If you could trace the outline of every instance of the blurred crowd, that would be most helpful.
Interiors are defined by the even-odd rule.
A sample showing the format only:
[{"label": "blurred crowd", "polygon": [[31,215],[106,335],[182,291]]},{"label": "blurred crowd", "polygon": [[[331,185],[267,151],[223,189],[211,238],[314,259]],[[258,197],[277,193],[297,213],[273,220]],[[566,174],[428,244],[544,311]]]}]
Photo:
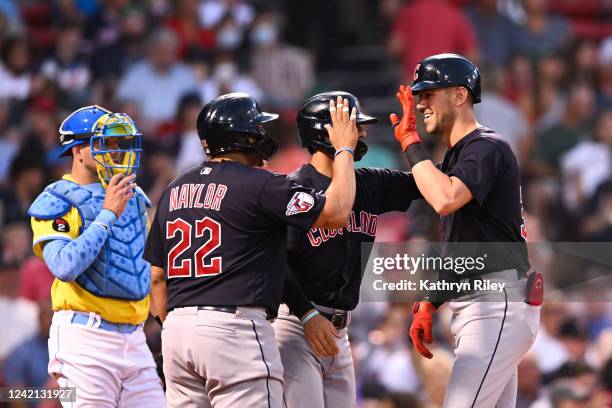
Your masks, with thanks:
[{"label": "blurred crowd", "polygon": [[[417,62],[425,56],[446,51],[461,53],[476,62],[483,74],[483,102],[475,107],[480,121],[506,136],[520,161],[523,177],[523,201],[529,241],[539,243],[532,255],[537,267],[554,276],[549,287],[560,289],[590,278],[597,293],[591,300],[570,302],[561,291],[543,307],[541,330],[533,349],[519,366],[519,407],[590,408],[612,406],[612,302],[609,265],[570,261],[544,248],[547,242],[612,242],[612,2],[605,0],[381,0],[376,2],[351,0],[298,2],[233,0],[0,0],[0,317],[0,384],[38,387],[54,385],[46,373],[48,330],[51,318],[49,292],[53,277],[42,261],[32,256],[28,208],[44,186],[70,170],[70,160],[58,158],[58,128],[63,118],[80,106],[96,104],[131,115],[144,136],[144,163],[137,180],[154,202],[175,175],[205,158],[195,131],[196,116],[204,103],[225,92],[244,91],[256,97],[266,109],[282,114],[270,130],[282,148],[269,168],[286,174],[308,160],[307,152],[297,145],[294,122],[295,114],[306,97],[331,86],[320,79],[338,66],[342,48],[372,32],[370,44],[384,50],[380,64],[396,68],[391,83],[410,82]],[[407,333],[410,321],[409,305],[390,302],[362,304],[354,314],[351,335],[359,387],[359,407],[440,407],[452,365],[447,309],[439,312],[434,357],[430,362],[414,356]],[[392,214],[379,221],[378,241],[439,240],[439,219],[422,203],[414,203],[407,214]],[[371,153],[359,165],[409,167],[401,158],[385,122],[386,113],[367,103],[369,95],[359,95],[367,112],[380,113],[381,121],[369,142]],[[152,351],[160,352],[159,328],[153,320],[145,325]],[[445,149],[435,137],[424,137],[432,156],[441,158]],[[390,102],[396,90],[385,89]],[[345,71],[350,92],[350,67]]]}]

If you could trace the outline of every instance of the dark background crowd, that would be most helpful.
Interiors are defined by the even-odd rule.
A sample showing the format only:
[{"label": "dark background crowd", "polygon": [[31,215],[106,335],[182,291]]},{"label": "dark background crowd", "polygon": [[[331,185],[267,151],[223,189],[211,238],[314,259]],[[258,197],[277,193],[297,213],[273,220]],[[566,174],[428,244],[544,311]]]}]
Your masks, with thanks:
[{"label": "dark background crowd", "polygon": [[[265,109],[282,115],[269,129],[282,148],[269,168],[286,174],[308,160],[308,152],[298,146],[294,120],[301,103],[315,92],[342,89],[359,96],[364,111],[381,119],[368,127],[369,154],[357,165],[407,169],[388,125],[388,113],[400,110],[393,93],[400,83],[410,83],[416,63],[427,55],[455,51],[475,61],[483,74],[483,102],[475,106],[480,122],[505,135],[520,161],[523,176],[522,193],[529,242],[533,242],[532,264],[548,273],[553,299],[542,308],[541,330],[533,348],[520,365],[518,407],[590,408],[612,406],[612,310],[609,262],[587,262],[558,255],[551,242],[596,242],[606,253],[605,243],[612,241],[612,0],[320,0],[298,1],[196,0],[0,0],[0,384],[39,387],[55,386],[47,374],[47,337],[51,317],[49,291],[53,277],[42,261],[32,256],[28,207],[45,185],[70,171],[70,159],[58,159],[58,125],[73,110],[92,103],[131,115],[144,135],[144,163],[137,180],[155,203],[168,182],[183,170],[205,159],[195,129],[196,116],[204,103],[226,92],[245,91],[256,97]],[[443,307],[437,315],[433,361],[415,357],[407,334],[410,321],[409,306],[403,302],[364,303],[356,310],[350,330],[358,384],[359,407],[440,407],[452,365],[448,330],[449,312]],[[378,242],[439,240],[439,219],[425,203],[414,203],[408,212],[387,215],[378,222]],[[159,352],[159,326],[150,320],[145,327],[153,353]],[[435,136],[425,136],[425,144],[433,156],[440,159],[446,149]],[[587,286],[588,298],[572,299],[563,288]]]}]

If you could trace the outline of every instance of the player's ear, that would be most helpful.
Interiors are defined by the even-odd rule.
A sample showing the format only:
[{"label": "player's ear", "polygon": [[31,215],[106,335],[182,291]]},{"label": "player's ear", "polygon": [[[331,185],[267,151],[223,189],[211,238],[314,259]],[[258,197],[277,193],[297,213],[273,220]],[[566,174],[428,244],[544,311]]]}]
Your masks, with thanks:
[{"label": "player's ear", "polygon": [[470,99],[470,95],[468,91],[465,87],[455,87],[454,97],[455,99],[455,106],[459,106],[465,103],[469,103]]},{"label": "player's ear", "polygon": [[76,160],[82,161],[83,160],[83,156],[82,151],[83,146],[82,144],[78,144],[78,145],[72,147],[71,149],[73,157]]}]

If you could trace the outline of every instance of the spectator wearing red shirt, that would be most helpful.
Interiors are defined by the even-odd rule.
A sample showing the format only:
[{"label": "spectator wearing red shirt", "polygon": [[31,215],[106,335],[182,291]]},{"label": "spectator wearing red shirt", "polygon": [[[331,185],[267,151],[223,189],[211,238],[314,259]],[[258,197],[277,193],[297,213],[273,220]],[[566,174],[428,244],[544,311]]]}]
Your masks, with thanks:
[{"label": "spectator wearing red shirt", "polygon": [[34,256],[27,259],[21,266],[20,271],[19,297],[24,298],[33,302],[38,302],[42,299],[49,297],[54,277],[44,262],[40,259]]},{"label": "spectator wearing red shirt", "polygon": [[180,57],[185,57],[189,52],[209,50],[215,46],[215,36],[214,31],[204,28],[200,25],[198,14],[198,0],[182,0],[174,2],[174,11],[173,16],[168,19],[166,23],[168,28],[172,29],[177,36],[178,42],[178,53]]},{"label": "spectator wearing red shirt", "polygon": [[401,8],[394,22],[389,45],[389,50],[392,55],[402,58],[403,64],[403,74],[405,79],[412,79],[413,74],[416,64],[426,56],[440,53],[451,52],[463,55],[473,61],[478,59],[478,49],[475,34],[469,22],[460,9],[444,0],[413,0]]}]

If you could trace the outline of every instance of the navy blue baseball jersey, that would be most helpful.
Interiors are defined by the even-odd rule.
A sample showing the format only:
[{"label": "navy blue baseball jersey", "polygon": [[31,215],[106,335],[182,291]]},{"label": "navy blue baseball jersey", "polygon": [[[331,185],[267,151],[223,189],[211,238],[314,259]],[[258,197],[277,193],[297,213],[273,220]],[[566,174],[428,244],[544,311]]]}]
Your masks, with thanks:
[{"label": "navy blue baseball jersey", "polygon": [[[288,243],[289,247],[288,260],[291,270],[285,288],[283,300],[298,317],[312,308],[311,301],[320,305],[346,310],[354,310],[359,300],[359,290],[362,279],[361,252],[363,243],[372,243],[375,237],[379,215],[391,211],[406,211],[413,199],[422,198],[410,173],[386,169],[365,168],[356,170],[356,195],[354,205],[346,227],[332,230],[315,228],[306,231],[290,226]],[[318,191],[326,190],[332,180],[320,173],[308,163],[289,175],[299,184],[311,187]]]},{"label": "navy blue baseball jersey", "polygon": [[[473,195],[473,200],[454,212],[442,218],[442,241],[446,243],[488,243],[479,247],[487,252],[486,271],[491,272],[514,268],[524,272],[529,269],[526,244],[526,233],[522,211],[520,176],[518,162],[507,141],[488,127],[480,127],[467,135],[447,151],[440,170],[446,174],[459,178],[467,187]],[[483,254],[474,253],[475,257]],[[479,246],[474,246],[475,251]]]},{"label": "navy blue baseball jersey", "polygon": [[315,222],[324,206],[325,196],[311,188],[303,188],[287,177],[231,161],[204,163],[187,171],[168,186],[160,199],[147,241],[144,258],[154,266],[165,268],[168,293],[168,310],[178,307],[195,306],[261,306],[266,308],[271,316],[276,314],[281,298],[287,266],[287,225],[308,230]]}]

